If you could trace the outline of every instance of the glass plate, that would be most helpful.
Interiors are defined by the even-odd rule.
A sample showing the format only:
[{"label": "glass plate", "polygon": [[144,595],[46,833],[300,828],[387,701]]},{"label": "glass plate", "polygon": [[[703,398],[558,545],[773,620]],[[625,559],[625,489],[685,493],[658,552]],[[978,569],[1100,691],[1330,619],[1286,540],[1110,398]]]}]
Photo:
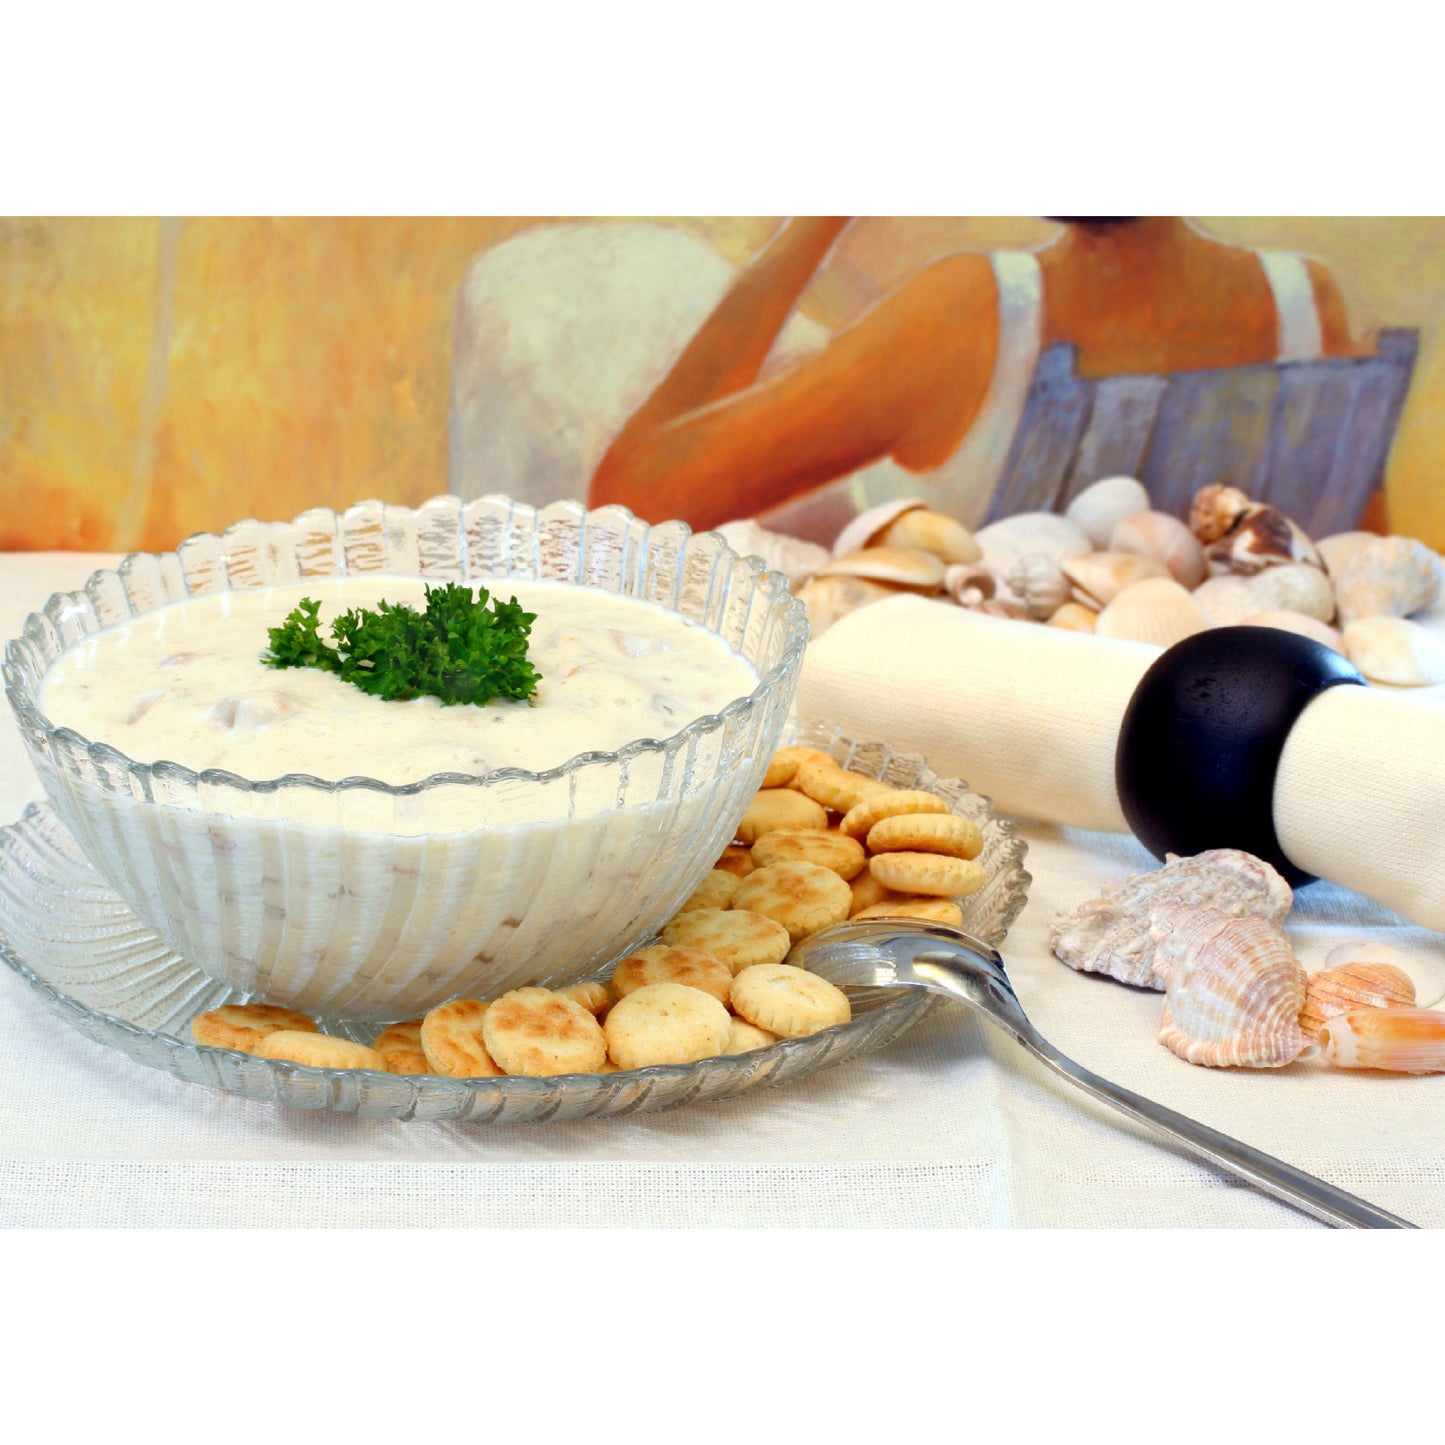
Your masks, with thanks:
[{"label": "glass plate", "polygon": [[[796,1081],[887,1046],[940,1002],[917,990],[849,989],[855,1017],[848,1024],[746,1054],[609,1074],[465,1080],[307,1067],[190,1042],[189,1023],[198,1013],[249,997],[202,973],[147,930],[83,858],[73,838],[47,806],[30,806],[20,822],[0,831],[0,958],[31,985],[53,1012],[91,1039],[183,1080],[294,1108],[327,1109],[369,1117],[490,1123],[533,1123],[656,1111]],[[979,893],[962,901],[965,929],[997,947],[1026,901],[1030,876],[1021,868],[1026,846],[1011,824],[994,816],[989,802],[958,779],[938,779],[923,759],[878,743],[854,743],[834,728],[814,724],[797,730],[795,742],[825,749],[844,765],[897,787],[933,790],[981,827],[986,884]],[[370,1044],[380,1025],[326,1019],[325,1030]]]}]

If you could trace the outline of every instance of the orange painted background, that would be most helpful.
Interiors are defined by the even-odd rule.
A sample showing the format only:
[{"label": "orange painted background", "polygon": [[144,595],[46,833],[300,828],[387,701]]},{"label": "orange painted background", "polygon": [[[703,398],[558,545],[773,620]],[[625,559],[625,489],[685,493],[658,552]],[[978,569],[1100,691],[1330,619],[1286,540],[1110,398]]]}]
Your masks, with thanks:
[{"label": "orange painted background", "polygon": [[[458,285],[474,256],[539,219],[0,219],[0,548],[162,549],[194,531],[218,529],[243,516],[283,517],[313,505],[344,506],[364,496],[412,503],[446,489],[452,325]],[[1341,285],[1357,334],[1390,324],[1420,327],[1422,352],[1387,473],[1388,526],[1445,546],[1445,220],[1426,218],[1201,218],[1210,231],[1243,244],[1301,251],[1327,262]],[[1033,245],[1048,239],[1054,227],[1028,218],[884,219],[858,224],[804,299],[804,311],[832,327],[841,324],[914,266],[949,249]],[[777,218],[679,219],[736,262],[744,259],[771,233]]]}]

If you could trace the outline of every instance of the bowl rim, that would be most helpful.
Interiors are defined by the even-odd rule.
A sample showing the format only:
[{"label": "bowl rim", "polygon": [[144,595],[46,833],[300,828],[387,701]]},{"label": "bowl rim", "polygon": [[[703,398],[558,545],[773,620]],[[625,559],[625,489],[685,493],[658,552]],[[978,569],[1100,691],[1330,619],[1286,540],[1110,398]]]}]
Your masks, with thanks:
[{"label": "bowl rim", "polygon": [[[80,589],[54,592],[39,609],[28,613],[19,633],[5,642],[3,668],[6,695],[25,734],[32,731],[85,753],[92,763],[125,770],[135,782],[157,781],[197,791],[201,786],[265,795],[305,790],[333,793],[367,791],[395,798],[412,797],[443,787],[488,788],[507,783],[550,784],[593,766],[625,765],[644,755],[679,753],[699,738],[719,731],[762,704],[799,670],[810,635],[806,607],[791,591],[789,579],[757,556],[740,554],[719,531],[697,532],[679,519],[650,524],[619,503],[593,508],[567,498],[537,507],[496,492],[467,500],[444,492],[413,506],[365,498],[343,509],[310,507],[288,521],[267,522],[256,518],[239,519],[220,532],[195,531],[167,552],[129,552],[114,566],[95,569]],[[782,612],[787,635],[781,656],[748,694],[735,698],[717,712],[701,715],[667,737],[641,737],[613,750],[586,750],[545,771],[506,766],[479,773],[439,772],[409,783],[394,784],[362,774],[331,780],[312,773],[292,772],[265,779],[251,779],[223,768],[197,770],[164,758],[142,763],[114,746],[49,721],[24,675],[18,647],[67,609],[93,603],[91,588],[109,577],[124,585],[141,562],[177,558],[189,544],[214,542],[223,546],[244,529],[286,529],[327,517],[339,528],[344,519],[375,511],[382,519],[417,518],[428,512],[454,514],[459,524],[468,512],[499,504],[539,525],[544,519],[571,517],[585,524],[590,517],[606,515],[643,528],[643,546],[653,532],[665,532],[684,550],[695,539],[707,540],[723,559],[751,571],[754,588],[770,588],[772,599],[789,598]],[[206,590],[131,611],[132,618],[192,596],[261,589],[236,586],[227,576],[222,584]],[[427,581],[419,574],[376,569],[355,572],[343,569],[315,575],[321,579],[379,575]],[[90,636],[121,623],[94,628]]]}]

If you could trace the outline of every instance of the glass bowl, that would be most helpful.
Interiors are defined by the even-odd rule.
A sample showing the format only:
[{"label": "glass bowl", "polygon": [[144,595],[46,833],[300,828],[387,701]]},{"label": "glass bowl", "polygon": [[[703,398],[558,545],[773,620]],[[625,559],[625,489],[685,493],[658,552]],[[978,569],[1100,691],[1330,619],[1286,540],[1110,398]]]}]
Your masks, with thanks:
[{"label": "glass bowl", "polygon": [[[319,1109],[397,1120],[536,1123],[657,1111],[799,1081],[891,1044],[942,1002],[936,996],[912,989],[849,988],[854,1018],[845,1025],[741,1055],[600,1075],[466,1079],[313,1068],[195,1044],[189,1022],[200,1012],[246,998],[179,957],[145,927],[96,873],[50,808],[39,806],[0,834],[0,959],[27,982],[49,1009],[88,1038],[183,1080],[292,1108]],[[934,792],[980,827],[986,881],[980,892],[961,900],[965,930],[998,948],[1026,901],[1030,878],[1022,866],[1027,846],[1011,822],[995,817],[988,801],[959,780],[939,778],[918,755],[900,753],[884,742],[855,742],[828,723],[800,728],[790,740],[824,749],[843,765],[898,786]],[[327,1030],[369,1044],[379,1027],[366,1021],[332,1021]]]},{"label": "glass bowl", "polygon": [[[197,534],[166,555],[139,554],[91,577],[82,592],[55,594],[5,649],[5,689],[49,802],[95,870],[164,946],[231,989],[328,1018],[391,1020],[410,1017],[457,995],[490,997],[526,983],[559,984],[585,977],[647,939],[692,891],[734,834],[787,719],[807,638],[806,614],[783,576],[735,553],[717,533],[694,535],[683,523],[647,524],[619,506],[592,510],[567,501],[536,509],[491,495],[466,503],[443,496],[413,509],[365,501],[340,514],[317,508],[286,524],[243,520],[220,535]],[[194,595],[363,573],[493,586],[507,577],[559,581],[656,603],[720,637],[761,679],[755,689],[665,738],[642,738],[614,751],[584,752],[543,773],[508,767],[480,773],[443,773],[398,787],[372,777],[247,779],[222,770],[195,771],[172,762],[139,763],[105,742],[51,724],[38,706],[44,673],[66,646],[103,628]]]}]

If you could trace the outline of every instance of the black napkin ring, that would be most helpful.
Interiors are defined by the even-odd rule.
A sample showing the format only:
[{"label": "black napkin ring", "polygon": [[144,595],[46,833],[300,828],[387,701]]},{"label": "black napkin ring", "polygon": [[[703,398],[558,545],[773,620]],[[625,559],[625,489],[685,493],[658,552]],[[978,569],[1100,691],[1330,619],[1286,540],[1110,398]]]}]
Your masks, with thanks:
[{"label": "black napkin ring", "polygon": [[1164,652],[1143,675],[1124,715],[1116,749],[1114,781],[1125,818],[1142,843],[1161,859],[1168,853],[1187,855],[1222,847],[1242,849],[1271,863],[1295,888],[1314,879],[1285,857],[1274,827],[1273,794],[1280,758],[1294,722],[1319,693],[1340,683],[1366,685],[1363,676],[1338,652],[1304,636],[1270,627],[1235,626],[1211,629],[1185,639]]}]

